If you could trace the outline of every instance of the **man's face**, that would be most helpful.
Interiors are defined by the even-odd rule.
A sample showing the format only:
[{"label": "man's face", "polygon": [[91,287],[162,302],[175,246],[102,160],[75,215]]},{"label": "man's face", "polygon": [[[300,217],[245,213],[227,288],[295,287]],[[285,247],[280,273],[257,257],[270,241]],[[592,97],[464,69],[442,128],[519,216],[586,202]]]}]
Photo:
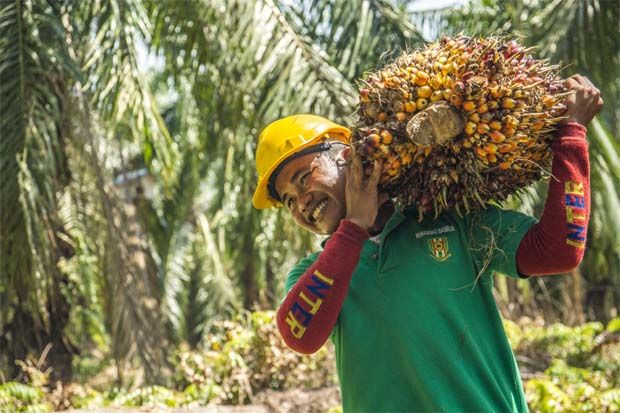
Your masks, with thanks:
[{"label": "man's face", "polygon": [[331,234],[337,229],[340,220],[344,218],[346,213],[345,190],[345,179],[344,166],[339,165],[348,149],[343,149],[335,159],[330,159],[328,152],[311,153],[292,160],[282,170],[277,177],[275,183],[276,190],[280,196],[284,205],[291,213],[297,223],[312,232],[320,234]]}]

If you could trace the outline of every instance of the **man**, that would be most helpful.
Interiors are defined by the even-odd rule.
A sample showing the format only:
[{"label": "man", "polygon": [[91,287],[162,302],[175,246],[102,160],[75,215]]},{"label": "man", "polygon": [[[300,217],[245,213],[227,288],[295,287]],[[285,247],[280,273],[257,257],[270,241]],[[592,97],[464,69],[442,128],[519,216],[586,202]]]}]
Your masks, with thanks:
[{"label": "man", "polygon": [[599,92],[586,78],[576,75],[567,81],[567,87],[576,93],[566,98],[566,120],[558,129],[548,195],[540,222],[523,214],[491,207],[462,219],[452,212],[419,223],[413,210],[398,211],[377,186],[382,165],[375,163],[372,175],[365,177],[359,157],[347,146],[349,131],[325,119],[309,115],[292,116],[273,123],[260,134],[256,157],[259,180],[254,197],[255,208],[284,205],[299,225],[317,234],[330,234],[321,251],[304,258],[289,274],[286,284],[287,294],[277,312],[278,329],[289,346],[300,353],[314,353],[330,338],[334,343],[344,411],[470,411],[521,412],[527,409],[519,373],[492,294],[492,275],[495,270],[514,278],[566,272],[577,266],[583,257],[589,212],[589,167],[585,127],[602,106]]}]

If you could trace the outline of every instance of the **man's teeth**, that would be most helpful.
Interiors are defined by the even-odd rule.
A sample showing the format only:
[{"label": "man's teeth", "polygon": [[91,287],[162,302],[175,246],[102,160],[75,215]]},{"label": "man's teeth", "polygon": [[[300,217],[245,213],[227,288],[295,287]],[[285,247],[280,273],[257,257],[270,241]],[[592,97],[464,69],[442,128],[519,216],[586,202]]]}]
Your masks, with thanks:
[{"label": "man's teeth", "polygon": [[314,221],[315,220],[316,221],[323,213],[325,209],[327,204],[327,200],[324,200],[317,205],[313,211],[311,215]]}]

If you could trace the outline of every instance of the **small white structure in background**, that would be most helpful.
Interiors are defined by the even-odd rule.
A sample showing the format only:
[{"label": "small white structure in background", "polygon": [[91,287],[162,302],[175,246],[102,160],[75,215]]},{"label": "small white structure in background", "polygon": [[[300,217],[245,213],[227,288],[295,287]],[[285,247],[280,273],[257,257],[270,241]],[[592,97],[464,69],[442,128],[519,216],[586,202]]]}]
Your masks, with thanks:
[{"label": "small white structure in background", "polygon": [[143,199],[152,200],[154,192],[154,180],[145,167],[137,170],[124,172],[115,177],[113,182],[120,197],[126,201],[131,202],[135,200]]}]

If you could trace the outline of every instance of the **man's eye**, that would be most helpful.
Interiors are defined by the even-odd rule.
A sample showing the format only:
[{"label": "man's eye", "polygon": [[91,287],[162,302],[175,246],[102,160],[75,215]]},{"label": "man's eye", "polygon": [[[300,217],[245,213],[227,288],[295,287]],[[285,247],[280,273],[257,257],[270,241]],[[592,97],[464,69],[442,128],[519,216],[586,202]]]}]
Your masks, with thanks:
[{"label": "man's eye", "polygon": [[311,171],[303,175],[301,179],[300,178],[300,183],[304,186],[307,179],[311,173]]}]

